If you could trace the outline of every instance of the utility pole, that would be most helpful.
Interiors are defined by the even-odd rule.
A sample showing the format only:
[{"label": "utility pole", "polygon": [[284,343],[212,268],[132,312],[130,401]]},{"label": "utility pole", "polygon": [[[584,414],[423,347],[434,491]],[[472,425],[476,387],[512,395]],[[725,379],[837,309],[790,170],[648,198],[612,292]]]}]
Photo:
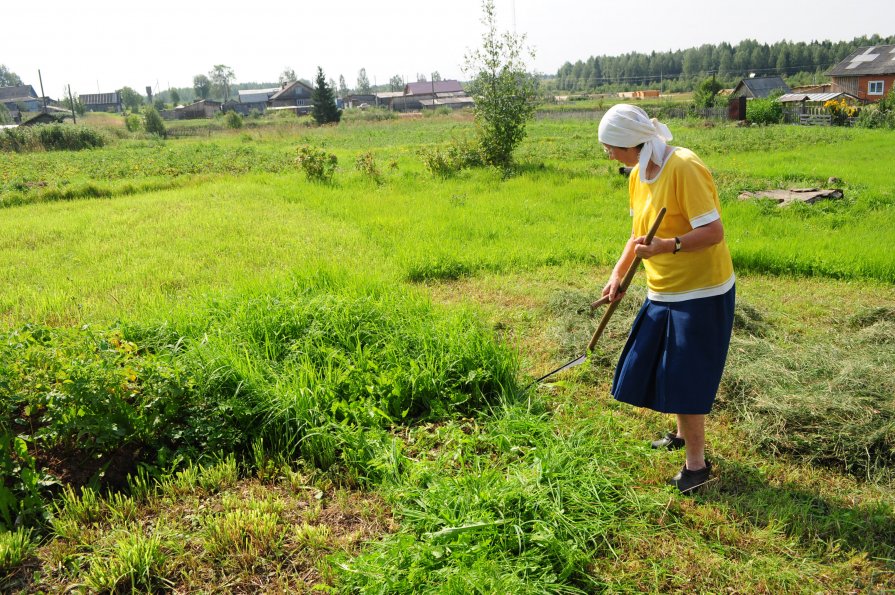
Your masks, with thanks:
[{"label": "utility pole", "polygon": [[70,85],[68,85],[68,93],[69,95],[72,114],[73,122],[75,124],[77,124],[75,108],[75,104],[73,98],[70,87]]},{"label": "utility pole", "polygon": [[39,80],[41,89],[41,93],[43,106],[43,113],[47,113],[47,103],[43,85],[42,81],[42,77],[40,69],[38,69]]}]

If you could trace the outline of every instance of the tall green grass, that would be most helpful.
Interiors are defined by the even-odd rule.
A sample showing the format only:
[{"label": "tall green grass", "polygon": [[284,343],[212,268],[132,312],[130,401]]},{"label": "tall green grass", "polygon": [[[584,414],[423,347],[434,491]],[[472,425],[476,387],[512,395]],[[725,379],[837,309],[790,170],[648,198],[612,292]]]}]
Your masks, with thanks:
[{"label": "tall green grass", "polygon": [[[182,458],[194,460],[215,452],[237,452],[246,458],[259,439],[282,458],[302,459],[325,470],[337,465],[354,482],[378,480],[376,457],[386,429],[415,420],[470,414],[515,389],[516,358],[468,313],[442,313],[412,292],[338,274],[312,274],[292,280],[289,286],[259,290],[213,301],[175,321],[127,323],[113,329],[29,327],[7,334],[0,346],[0,378],[6,414],[0,422],[3,434],[15,436],[17,452],[2,440],[3,485],[10,485],[0,503],[0,519],[7,526],[39,517],[40,486],[29,480],[50,474],[72,483],[119,481],[141,461],[166,467]],[[16,458],[28,464],[5,465]]]}]

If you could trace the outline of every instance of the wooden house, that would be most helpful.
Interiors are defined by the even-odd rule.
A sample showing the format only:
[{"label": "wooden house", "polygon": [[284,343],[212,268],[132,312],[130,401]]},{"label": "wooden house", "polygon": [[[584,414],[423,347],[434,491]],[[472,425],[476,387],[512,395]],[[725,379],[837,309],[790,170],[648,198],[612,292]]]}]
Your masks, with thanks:
[{"label": "wooden house", "polygon": [[769,77],[755,77],[742,79],[731,94],[731,99],[743,96],[749,99],[763,99],[771,96],[775,91],[783,94],[790,93],[791,89],[781,77],[777,76],[771,76]]},{"label": "wooden house", "polygon": [[78,99],[86,111],[93,112],[108,112],[121,113],[123,109],[120,93],[117,91],[109,93],[89,94],[80,95]]},{"label": "wooden house", "polygon": [[473,100],[467,95],[459,81],[455,80],[407,83],[403,94],[390,99],[390,108],[397,111],[420,110],[443,106],[454,108],[465,107],[473,105]]},{"label": "wooden house", "polygon": [[895,45],[860,47],[826,73],[832,78],[833,90],[851,94],[866,102],[876,102],[881,99],[895,87]]},{"label": "wooden house", "polygon": [[175,119],[181,120],[188,119],[195,119],[212,118],[221,111],[221,102],[206,99],[184,106],[180,106],[174,109]]},{"label": "wooden house", "polygon": [[300,108],[296,111],[303,112],[310,112],[312,107],[312,97],[314,89],[308,84],[302,81],[296,81],[284,84],[281,88],[271,95],[268,101],[268,107],[291,107]]},{"label": "wooden house", "polygon": [[232,109],[244,115],[247,115],[254,109],[260,113],[264,113],[268,106],[268,102],[272,96],[280,91],[282,87],[272,87],[274,88],[256,89],[244,89],[238,90],[238,105],[226,105],[224,110]]},{"label": "wooden house", "polygon": [[16,111],[33,112],[40,111],[43,107],[43,100],[36,93],[31,85],[19,85],[21,86],[0,87],[0,102],[11,112]]}]

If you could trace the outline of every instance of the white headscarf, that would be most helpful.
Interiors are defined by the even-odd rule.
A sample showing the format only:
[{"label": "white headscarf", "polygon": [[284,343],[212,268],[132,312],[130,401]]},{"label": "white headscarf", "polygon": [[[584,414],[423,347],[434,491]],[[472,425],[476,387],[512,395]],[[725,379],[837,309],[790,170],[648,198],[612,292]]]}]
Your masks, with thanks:
[{"label": "white headscarf", "polygon": [[646,179],[646,171],[650,159],[661,167],[663,164],[668,141],[672,140],[672,135],[667,126],[656,119],[652,119],[640,108],[632,105],[618,104],[611,107],[602,118],[599,125],[598,136],[600,142],[616,147],[629,148],[645,143],[639,155],[639,170],[640,180],[644,182],[652,182],[656,179]]}]

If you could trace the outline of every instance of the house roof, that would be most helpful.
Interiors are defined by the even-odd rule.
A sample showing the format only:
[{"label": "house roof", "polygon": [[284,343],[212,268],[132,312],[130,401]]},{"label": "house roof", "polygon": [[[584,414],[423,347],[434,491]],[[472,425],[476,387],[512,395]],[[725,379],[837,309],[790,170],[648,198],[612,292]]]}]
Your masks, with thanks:
[{"label": "house roof", "polygon": [[781,90],[785,93],[789,93],[791,89],[780,76],[773,76],[769,77],[761,77],[742,79],[732,94],[736,95],[742,87],[746,87],[750,93],[754,98],[766,98],[775,90]]},{"label": "house roof", "polygon": [[[295,81],[285,85],[285,86],[281,88],[268,99],[273,100],[282,99],[296,94],[295,91],[299,91],[300,95],[308,94],[309,95],[313,93],[314,89],[306,83],[302,81]],[[307,92],[305,93],[300,93],[301,89]]]},{"label": "house roof", "polygon": [[275,88],[255,89],[244,89],[238,90],[238,94],[239,102],[244,103],[262,103],[267,101],[271,96],[280,91],[280,87],[273,87]]},{"label": "house roof", "polygon": [[113,92],[109,93],[87,94],[79,95],[78,100],[84,105],[93,105],[116,104],[120,103],[120,97],[118,92]]},{"label": "house roof", "polygon": [[35,99],[39,98],[31,85],[19,85],[21,86],[0,87],[0,101],[5,101],[29,99]]},{"label": "house roof", "polygon": [[834,99],[843,98],[859,102],[859,98],[844,92],[828,92],[826,93],[791,93],[780,96],[777,101],[781,103],[789,103],[806,101],[807,102],[825,102]]},{"label": "house roof", "polygon": [[404,93],[407,95],[417,95],[424,94],[441,93],[464,92],[461,84],[456,80],[444,80],[433,82],[420,82],[408,83],[405,87]]},{"label": "house roof", "polygon": [[847,77],[869,75],[887,75],[895,74],[895,45],[881,45],[879,46],[860,47],[826,73],[831,76]]}]

